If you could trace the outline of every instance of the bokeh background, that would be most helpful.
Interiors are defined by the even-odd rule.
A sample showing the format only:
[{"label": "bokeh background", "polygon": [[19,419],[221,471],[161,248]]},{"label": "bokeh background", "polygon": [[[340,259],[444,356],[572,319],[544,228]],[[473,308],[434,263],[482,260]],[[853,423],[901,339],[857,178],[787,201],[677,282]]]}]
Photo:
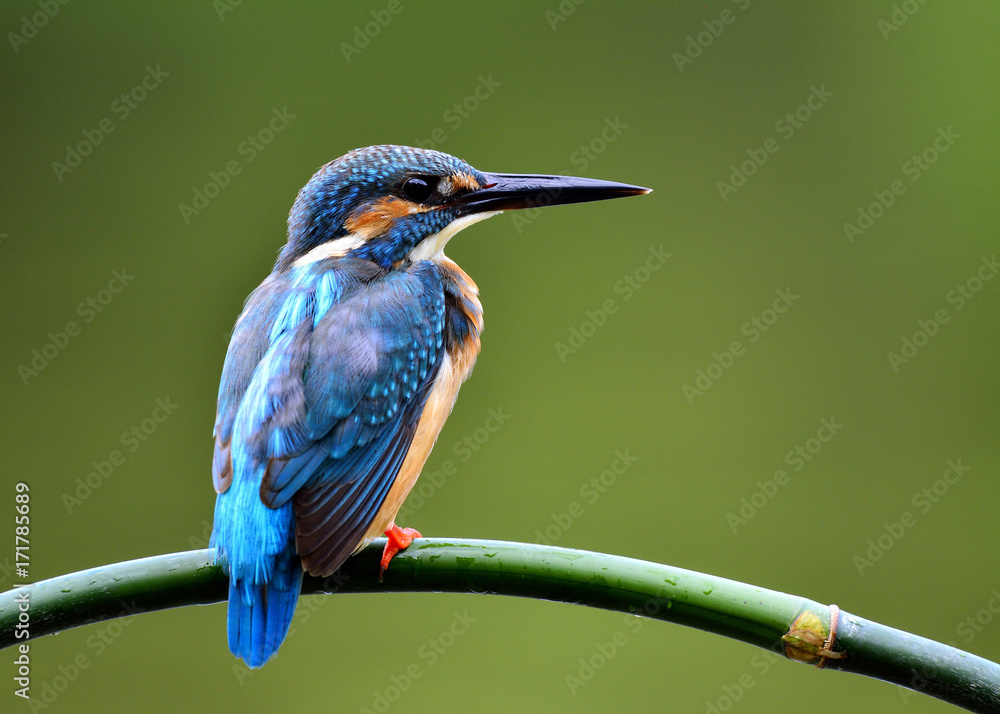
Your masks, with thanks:
[{"label": "bokeh background", "polygon": [[[230,329],[245,297],[270,271],[295,194],[317,167],[354,147],[377,143],[417,144],[456,154],[484,170],[575,174],[650,185],[650,196],[493,219],[458,236],[448,251],[480,284],[487,322],[481,357],[426,468],[455,463],[455,474],[411,497],[405,523],[431,535],[551,542],[687,567],[799,594],[1000,660],[998,317],[998,52],[999,5],[986,2],[761,3],[454,2],[272,3],[49,3],[20,0],[3,5],[0,244],[4,456],[0,588],[12,584],[14,482],[30,483],[32,580],[137,557],[206,546],[214,498],[210,474],[215,396]],[[944,712],[949,706],[880,682],[768,659],[749,646],[682,627],[565,605],[505,598],[422,594],[304,598],[296,632],[269,666],[245,678],[226,649],[224,605],[173,610],[76,630],[33,642],[32,693],[52,711],[383,711],[378,698],[414,663],[421,675],[387,709],[402,711],[838,711],[848,702],[865,711]],[[566,680],[618,632],[628,640],[582,687]],[[429,643],[449,630],[457,614],[475,621],[433,658]],[[611,482],[589,489],[622,451],[637,459]],[[788,481],[770,495],[754,494],[780,469]],[[116,450],[122,455],[110,475],[87,477]],[[57,678],[81,656],[87,665],[69,685]],[[96,137],[99,142],[76,162],[66,149]],[[824,418],[841,425],[825,443],[815,440]],[[3,710],[31,709],[6,690]],[[490,409],[506,415],[501,428],[487,432]],[[959,459],[961,478],[944,474]]]}]

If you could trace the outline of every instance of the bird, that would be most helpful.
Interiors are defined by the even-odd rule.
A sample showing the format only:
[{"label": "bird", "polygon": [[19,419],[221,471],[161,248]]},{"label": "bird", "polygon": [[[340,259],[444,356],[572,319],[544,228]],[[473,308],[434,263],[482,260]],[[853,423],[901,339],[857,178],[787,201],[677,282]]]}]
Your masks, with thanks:
[{"label": "bird", "polygon": [[448,241],[463,228],[507,210],[601,200],[649,193],[649,189],[622,183],[553,175],[485,173],[446,152],[396,145],[379,145],[356,149],[321,167],[299,192],[288,217],[287,238],[268,277],[249,296],[231,334],[218,392],[212,472],[216,496],[211,542],[217,563],[229,579],[227,626],[229,650],[253,669],[273,658],[286,636],[297,604],[304,572],[326,578],[372,539],[386,535],[380,578],[396,553],[421,536],[415,529],[396,526],[395,517],[415,482],[479,354],[484,315],[475,281],[443,252]]}]

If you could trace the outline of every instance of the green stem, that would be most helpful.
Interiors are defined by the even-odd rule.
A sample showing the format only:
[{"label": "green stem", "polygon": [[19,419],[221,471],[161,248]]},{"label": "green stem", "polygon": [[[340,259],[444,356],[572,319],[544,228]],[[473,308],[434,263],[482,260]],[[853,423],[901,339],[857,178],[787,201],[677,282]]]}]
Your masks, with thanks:
[{"label": "green stem", "polygon": [[[599,607],[696,627],[808,661],[820,661],[824,652],[816,653],[829,633],[831,607],[810,600],[688,570],[611,555],[544,546],[484,540],[419,539],[394,559],[381,584],[378,579],[378,563],[384,540],[376,540],[328,579],[305,578],[302,593],[432,591],[513,595]],[[27,630],[32,638],[128,614],[188,605],[217,603],[227,599],[228,579],[212,561],[212,551],[203,550],[144,558],[69,574],[0,594],[0,649],[28,640],[17,638],[20,613],[18,598],[28,592]],[[858,673],[914,689],[973,711],[1000,712],[1000,665],[961,650],[841,612],[833,649],[841,659],[823,659],[826,668]],[[794,622],[800,646],[791,654],[786,649]]]}]

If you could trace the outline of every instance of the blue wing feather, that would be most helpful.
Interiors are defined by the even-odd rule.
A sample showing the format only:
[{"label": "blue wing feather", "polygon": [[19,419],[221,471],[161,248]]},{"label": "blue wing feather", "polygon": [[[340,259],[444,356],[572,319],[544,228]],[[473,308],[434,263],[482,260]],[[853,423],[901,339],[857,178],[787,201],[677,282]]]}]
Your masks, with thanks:
[{"label": "blue wing feather", "polygon": [[326,472],[318,472],[314,480],[296,492],[294,503],[297,525],[297,550],[311,572],[321,574],[333,572],[358,546],[385,498],[408,451],[418,418],[401,418],[401,423],[385,430],[374,448],[359,450],[345,460],[327,462]]},{"label": "blue wing feather", "polygon": [[260,666],[275,652],[285,636],[295,608],[303,565],[311,572],[326,576],[356,549],[383,502],[403,462],[440,363],[445,325],[445,294],[440,273],[432,263],[415,263],[409,270],[385,272],[373,264],[345,259],[318,263],[271,276],[251,296],[233,334],[220,386],[213,474],[219,493],[212,542],[231,579],[229,625],[230,649],[252,666]]}]

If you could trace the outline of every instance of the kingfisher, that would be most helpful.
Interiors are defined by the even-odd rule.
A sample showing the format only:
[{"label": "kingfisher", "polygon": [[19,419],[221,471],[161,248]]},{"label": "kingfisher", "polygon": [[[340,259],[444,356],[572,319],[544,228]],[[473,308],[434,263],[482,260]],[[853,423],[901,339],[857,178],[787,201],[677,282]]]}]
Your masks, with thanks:
[{"label": "kingfisher", "polygon": [[379,145],[354,150],[320,168],[298,194],[288,218],[287,240],[269,276],[249,296],[234,328],[222,372],[214,434],[213,481],[217,493],[211,542],[217,562],[229,577],[227,630],[230,651],[254,669],[268,662],[285,639],[299,596],[303,572],[326,578],[374,537],[387,536],[380,567],[380,578],[395,554],[421,535],[415,529],[397,527],[395,517],[416,480],[478,356],[484,317],[475,281],[443,253],[447,243],[459,230],[506,210],[591,201],[649,193],[649,189],[621,183],[563,176],[485,173],[446,153],[397,145]]}]

